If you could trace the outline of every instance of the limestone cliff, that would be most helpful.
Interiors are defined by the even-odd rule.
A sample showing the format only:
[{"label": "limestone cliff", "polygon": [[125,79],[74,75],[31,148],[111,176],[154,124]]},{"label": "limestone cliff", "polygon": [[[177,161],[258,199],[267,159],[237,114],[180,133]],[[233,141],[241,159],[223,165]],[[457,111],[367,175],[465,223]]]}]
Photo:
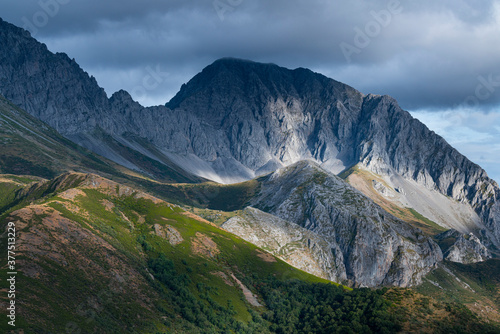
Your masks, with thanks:
[{"label": "limestone cliff", "polygon": [[[236,218],[223,225],[244,238],[252,239],[256,237],[263,246],[267,245],[274,254],[281,256],[290,263],[300,268],[315,267],[309,264],[314,263],[333,280],[352,286],[379,286],[383,285],[408,286],[420,283],[422,277],[430,271],[443,257],[438,245],[419,230],[387,213],[368,198],[333,174],[326,171],[314,162],[303,161],[277,171],[260,179],[260,191],[250,203],[254,207],[267,212],[282,219],[278,221],[274,218],[246,210],[242,218]],[[308,254],[301,259],[285,258],[298,250]],[[281,253],[283,249],[294,242],[299,243],[293,251]]]}]

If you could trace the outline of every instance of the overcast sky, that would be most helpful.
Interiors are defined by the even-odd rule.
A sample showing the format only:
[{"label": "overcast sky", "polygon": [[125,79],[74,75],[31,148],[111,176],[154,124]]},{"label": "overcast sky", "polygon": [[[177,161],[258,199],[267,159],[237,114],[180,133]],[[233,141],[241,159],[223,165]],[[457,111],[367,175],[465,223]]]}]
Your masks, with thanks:
[{"label": "overcast sky", "polygon": [[421,0],[417,1],[375,0],[195,0],[1,0],[0,17],[30,31],[34,37],[43,42],[54,52],[65,52],[95,78],[109,95],[120,89],[128,90],[133,97],[144,105],[162,104],[168,101],[186,81],[216,59],[228,56],[275,63],[289,68],[306,67],[348,84],[364,93],[388,94],[397,99],[402,107],[424,122],[472,160],[486,169],[490,176],[500,182],[500,2],[492,0]]}]

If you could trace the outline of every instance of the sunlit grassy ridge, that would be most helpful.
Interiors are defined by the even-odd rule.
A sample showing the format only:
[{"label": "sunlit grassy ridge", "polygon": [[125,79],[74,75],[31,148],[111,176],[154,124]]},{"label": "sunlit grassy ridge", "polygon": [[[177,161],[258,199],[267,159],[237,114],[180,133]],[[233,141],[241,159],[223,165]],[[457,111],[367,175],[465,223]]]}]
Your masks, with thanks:
[{"label": "sunlit grassy ridge", "polygon": [[[188,279],[183,291],[203,305],[217,305],[221,314],[229,315],[231,326],[246,326],[252,319],[251,311],[257,309],[246,301],[241,290],[231,277],[231,273],[242,279],[246,276],[262,279],[271,275],[281,280],[297,279],[307,282],[328,282],[289,266],[270,255],[262,258],[263,251],[235,236],[201,219],[186,213],[183,209],[98,177],[81,174],[71,174],[50,182],[27,186],[24,197],[16,200],[27,205],[16,205],[2,222],[14,221],[21,230],[19,240],[25,248],[20,257],[20,264],[28,274],[19,276],[19,285],[24,297],[19,299],[28,312],[22,312],[20,318],[28,322],[31,329],[60,328],[71,319],[82,328],[90,331],[104,324],[110,328],[155,328],[164,330],[177,327],[196,331],[201,329],[188,314],[177,319],[184,312],[178,300],[172,297],[173,291],[158,279],[150,262],[163,254],[172,265],[176,277],[185,275]],[[142,305],[140,298],[125,291],[113,293],[113,301],[95,301],[95,309],[104,309],[89,321],[75,312],[79,305],[110,285],[121,285],[115,281],[116,275],[123,277],[130,275],[130,282],[123,285],[141,294],[152,305]],[[170,227],[178,232],[182,240],[177,245],[157,233],[156,229]],[[18,185],[7,180],[0,186],[4,191]],[[51,243],[47,254],[43,239]],[[208,327],[218,327],[209,322]],[[257,293],[250,284],[250,289]]]}]

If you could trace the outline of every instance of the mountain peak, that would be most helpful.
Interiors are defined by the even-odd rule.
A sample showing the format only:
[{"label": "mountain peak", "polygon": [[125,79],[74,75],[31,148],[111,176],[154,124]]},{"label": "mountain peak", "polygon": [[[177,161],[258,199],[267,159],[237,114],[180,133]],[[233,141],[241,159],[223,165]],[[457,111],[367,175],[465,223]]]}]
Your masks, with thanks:
[{"label": "mountain peak", "polygon": [[110,98],[110,101],[114,101],[117,100],[127,102],[135,102],[130,94],[126,91],[122,89],[120,89],[120,90],[114,93],[113,94]]},{"label": "mountain peak", "polygon": [[214,66],[222,64],[223,65],[260,65],[267,65],[279,67],[279,66],[273,63],[260,63],[252,60],[240,58],[232,57],[223,57],[214,61],[211,65],[210,65],[206,67]]},{"label": "mountain peak", "polygon": [[308,69],[298,68],[293,70],[270,63],[262,63],[236,58],[221,58],[206,67],[186,84],[182,85],[180,91],[165,105],[172,110],[191,100],[208,95],[215,99],[232,100],[236,98],[248,105],[260,101],[295,98],[300,99],[311,96],[318,99],[344,93],[363,95],[351,87]]},{"label": "mountain peak", "polygon": [[9,80],[0,80],[0,93],[8,99],[34,116],[52,125],[60,132],[65,135],[82,131],[85,127],[92,128],[95,124],[94,120],[87,124],[84,120],[99,118],[109,107],[107,95],[102,88],[98,86],[96,80],[81,69],[74,59],[70,59],[65,53],[53,53],[48,50],[45,44],[39,42],[30,35],[27,31],[2,20],[0,24],[0,58],[4,66],[0,66],[0,78],[9,78]]}]

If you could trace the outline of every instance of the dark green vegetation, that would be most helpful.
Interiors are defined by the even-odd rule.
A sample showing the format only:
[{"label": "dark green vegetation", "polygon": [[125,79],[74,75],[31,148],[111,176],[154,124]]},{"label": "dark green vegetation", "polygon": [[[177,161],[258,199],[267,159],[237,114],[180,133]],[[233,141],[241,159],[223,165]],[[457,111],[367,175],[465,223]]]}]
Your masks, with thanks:
[{"label": "dark green vegetation", "polygon": [[182,190],[186,197],[193,200],[194,205],[212,210],[231,211],[240,210],[246,207],[249,201],[258,191],[260,187],[259,179],[257,179],[235,184],[223,185],[211,182],[196,184],[177,185],[177,187]]},{"label": "dark green vegetation", "polygon": [[392,333],[401,329],[400,320],[388,312],[390,303],[383,298],[384,290],[356,289],[347,293],[342,287],[338,287],[328,284],[310,284],[299,281],[291,281],[283,282],[272,278],[262,283],[260,290],[270,310],[263,316],[272,322],[271,331],[278,333]]},{"label": "dark green vegetation", "polygon": [[416,291],[444,302],[465,304],[472,310],[490,320],[496,322],[500,322],[500,279],[500,260],[496,259],[492,259],[484,262],[467,265],[445,261],[435,270],[426,276],[426,278],[422,284],[416,288]]}]

